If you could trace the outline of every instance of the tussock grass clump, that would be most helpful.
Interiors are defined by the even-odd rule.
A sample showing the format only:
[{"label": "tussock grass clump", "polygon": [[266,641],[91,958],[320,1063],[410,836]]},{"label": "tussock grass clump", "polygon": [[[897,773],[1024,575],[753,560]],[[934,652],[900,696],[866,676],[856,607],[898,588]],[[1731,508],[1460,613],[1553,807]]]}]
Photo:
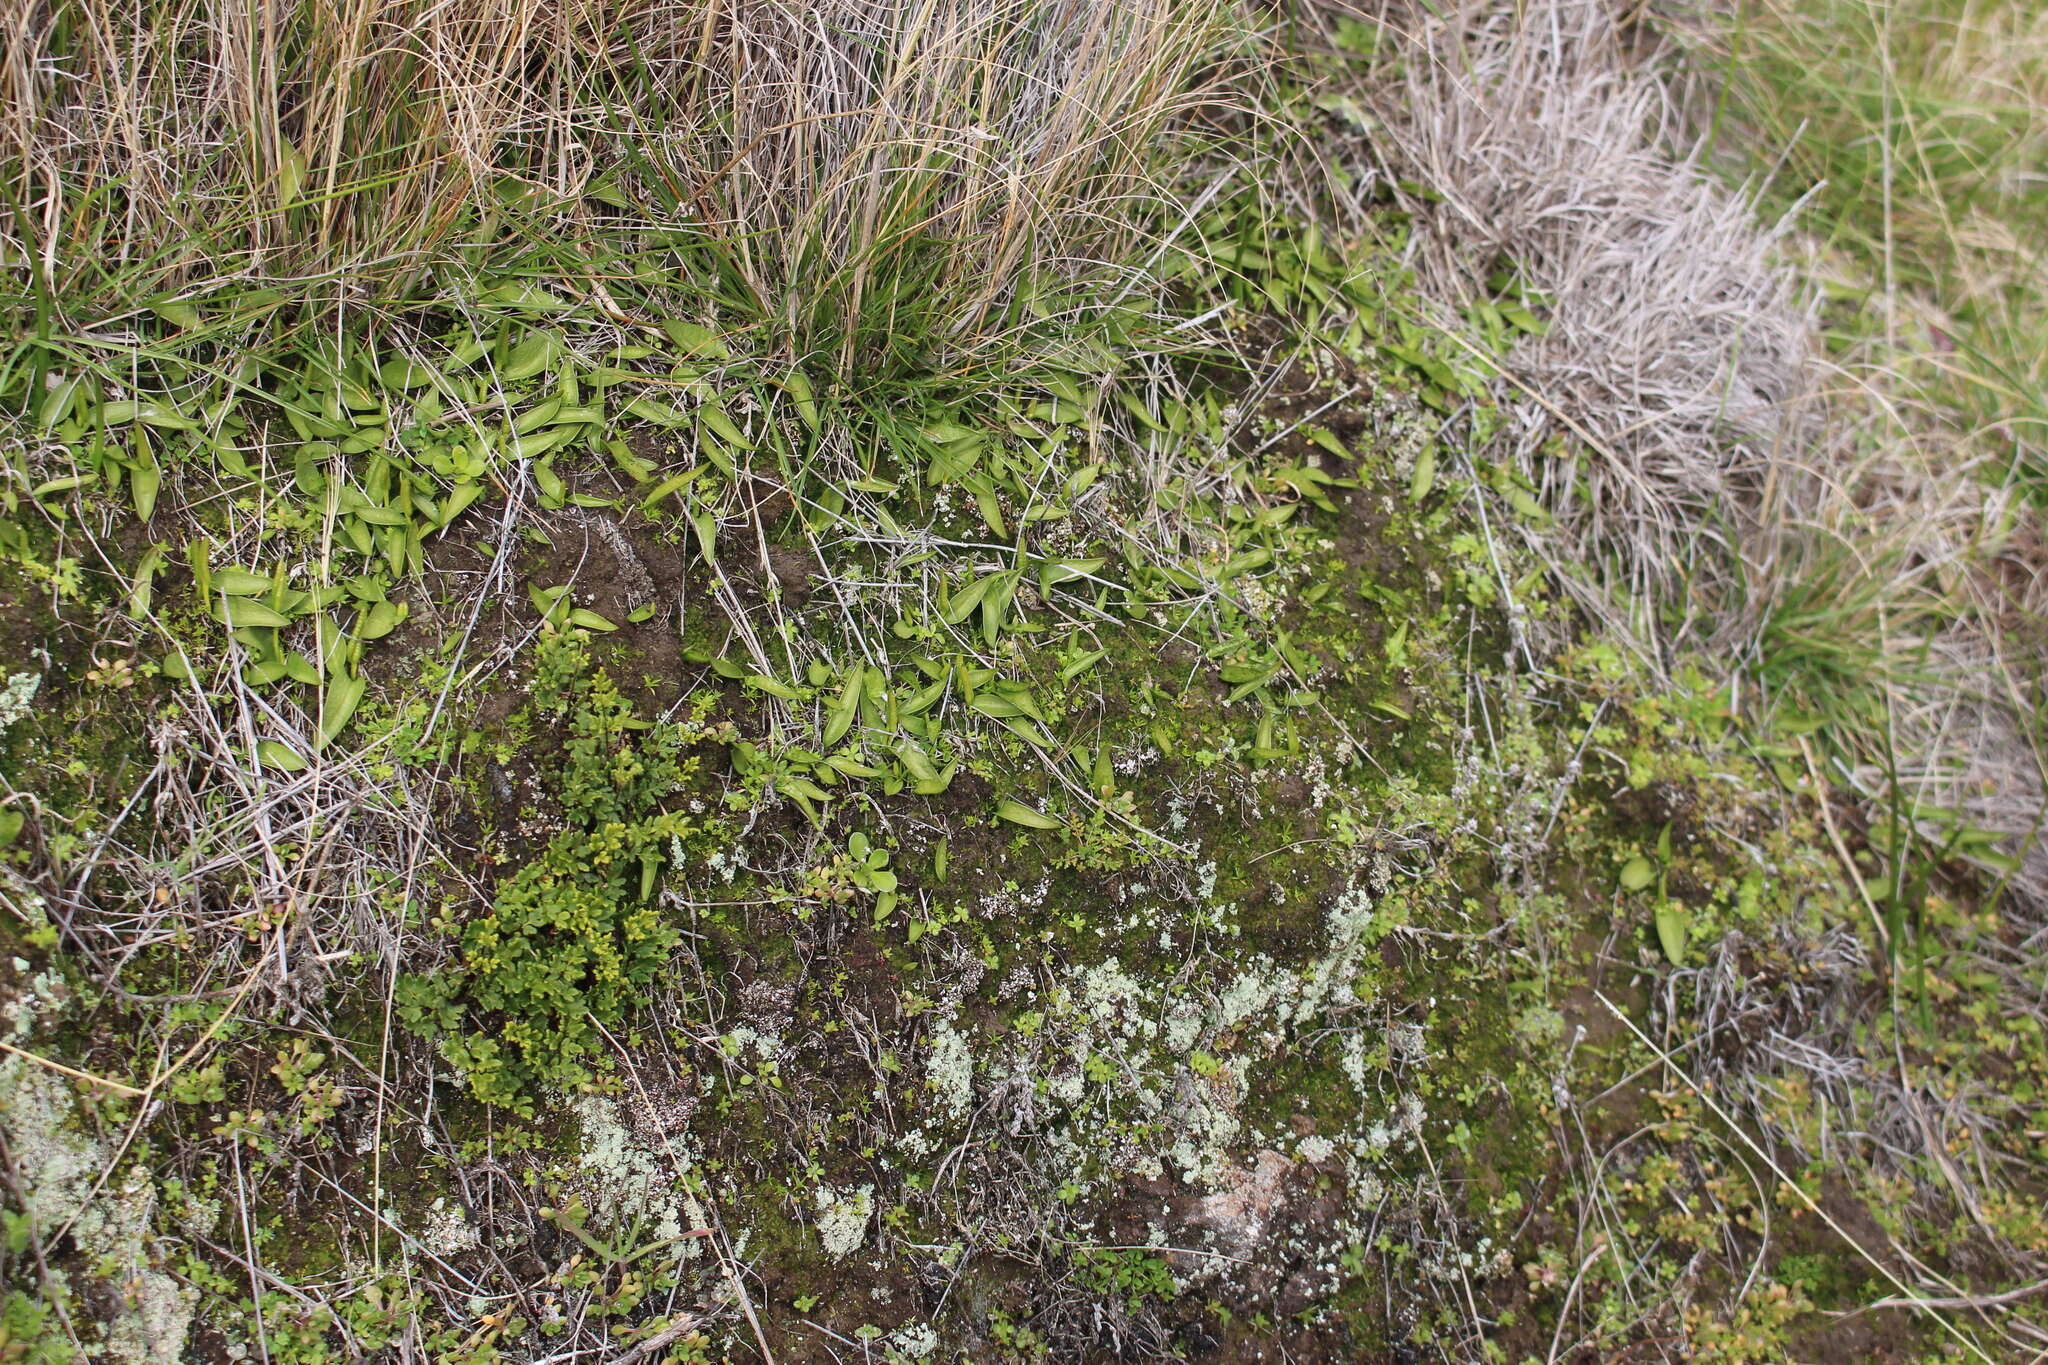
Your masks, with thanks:
[{"label": "tussock grass clump", "polygon": [[1637,595],[1675,580],[1702,537],[1729,543],[1756,520],[1774,459],[1800,443],[1807,416],[1799,405],[1809,341],[1808,316],[1743,196],[1721,192],[1698,165],[1666,154],[1679,116],[1662,83],[1628,65],[1616,19],[1601,5],[1559,2],[1519,16],[1468,6],[1445,14],[1394,6],[1380,17],[1390,48],[1404,54],[1398,77],[1371,89],[1377,115],[1369,155],[1428,190],[1417,247],[1428,295],[1459,304],[1491,297],[1502,274],[1548,302],[1545,330],[1522,341],[1505,363],[1516,418],[1502,442],[1565,525],[1578,529],[1586,563],[1614,555],[1609,572]]},{"label": "tussock grass clump", "polygon": [[650,289],[685,287],[694,310],[733,307],[774,329],[795,353],[872,365],[944,363],[949,348],[971,353],[1048,317],[1058,282],[1077,273],[1099,277],[1132,257],[1185,123],[1242,54],[1244,23],[1230,4],[829,0],[801,5],[676,0],[609,6],[368,1],[340,9],[304,2],[237,14],[200,4],[17,4],[0,64],[0,246],[16,319],[90,326],[152,308],[180,327],[286,297],[395,304],[411,294],[484,289],[503,270],[568,278],[614,318],[644,319]]},{"label": "tussock grass clump", "polygon": [[716,135],[666,133],[640,152],[660,190],[677,195],[676,212],[699,215],[720,260],[763,316],[782,324],[800,351],[821,354],[844,368],[858,358],[887,365],[928,360],[926,345],[963,349],[1040,321],[1064,275],[1104,276],[1113,295],[1119,266],[1143,255],[1142,229],[1172,190],[1162,168],[1187,149],[1175,130],[1208,101],[1222,69],[1202,70],[1232,45],[1228,6],[1137,3],[900,4],[887,0],[839,0],[803,10],[777,5],[743,6],[712,46],[709,66],[726,74],[710,98]]},{"label": "tussock grass clump", "polygon": [[[1848,516],[1868,586],[1829,598],[1814,619],[1836,640],[1873,655],[1856,676],[1883,681],[1837,689],[1863,693],[1860,751],[1850,764],[1849,784],[1871,797],[1901,786],[1916,809],[1939,813],[1923,831],[1933,847],[1961,839],[2034,905],[2048,904],[2039,668],[2043,599],[2038,504],[2048,452],[2048,260],[2039,226],[2048,212],[2048,14],[2036,6],[1994,6],[1948,0],[1849,1],[1793,6],[1767,2],[1684,11],[1664,24],[1677,84],[1709,165],[1755,182],[1764,203],[1799,215],[1789,254],[1817,283],[1829,360],[1814,367],[1830,427],[1810,485],[1787,508],[1822,533],[1754,556],[1764,579],[1783,586],[1803,566],[1842,558],[1822,545]],[[2002,835],[1995,853],[1971,829]]]},{"label": "tussock grass clump", "polygon": [[626,42],[635,24],[676,29],[691,6],[636,6],[624,12],[574,6],[369,3],[338,9],[297,3],[242,11],[196,4],[21,4],[12,7],[0,95],[5,112],[8,242],[14,265],[47,300],[125,302],[193,281],[416,263],[459,231],[475,231],[488,193],[578,195],[594,169],[582,132],[594,112],[625,93],[624,76],[645,64]]},{"label": "tussock grass clump", "polygon": [[[1584,606],[1661,668],[1702,647],[1725,665],[1734,706],[1818,732],[1839,750],[1850,785],[1878,802],[1896,777],[1928,812],[1962,798],[2000,834],[2004,855],[1970,839],[1991,864],[2039,852],[2041,809],[2027,683],[1992,665],[2012,655],[1999,636],[2034,613],[1998,580],[2033,572],[2003,547],[2026,539],[2000,479],[2030,458],[2029,419],[2017,408],[1988,419],[1978,400],[1997,387],[1925,362],[1928,344],[1902,335],[1896,319],[1951,294],[1983,321],[1983,353],[2005,372],[2034,363],[2043,348],[1998,325],[1956,234],[1925,231],[1950,200],[1971,203],[1980,226],[2018,213],[2034,182],[1985,140],[1995,126],[2024,153],[2032,116],[1968,105],[1945,158],[1920,157],[1918,179],[1880,182],[1867,173],[1830,190],[1828,148],[1869,157],[1878,131],[1824,122],[1811,131],[1774,124],[1781,142],[1738,120],[1778,65],[1795,65],[1787,37],[1760,65],[1729,56],[1726,88],[1708,87],[1697,49],[1647,50],[1604,8],[1567,0],[1511,17],[1473,6],[1444,14],[1388,5],[1375,20],[1386,80],[1364,90],[1377,112],[1366,170],[1408,178],[1421,227],[1415,248],[1429,295],[1467,309],[1499,294],[1502,279],[1545,304],[1543,331],[1523,338],[1499,363],[1499,389],[1513,416],[1489,443],[1540,496],[1556,525],[1513,520]],[[1861,273],[1883,328],[1825,306],[1842,277],[1801,282],[1815,225]],[[1996,758],[1956,744],[1961,731],[1923,718],[1960,710],[2001,719]],[[1896,65],[1837,34],[1836,73],[1901,82]],[[1902,165],[1929,127],[1904,114],[1888,130]],[[1925,43],[1925,32],[1872,9],[1875,38]],[[1960,87],[1978,80],[1923,53],[1920,81]],[[1737,179],[1786,149],[1807,172]],[[1998,278],[2019,289],[2031,268],[2016,247]],[[2030,69],[2024,42],[2008,60],[2016,92]],[[1816,42],[1804,19],[1778,18]]]}]

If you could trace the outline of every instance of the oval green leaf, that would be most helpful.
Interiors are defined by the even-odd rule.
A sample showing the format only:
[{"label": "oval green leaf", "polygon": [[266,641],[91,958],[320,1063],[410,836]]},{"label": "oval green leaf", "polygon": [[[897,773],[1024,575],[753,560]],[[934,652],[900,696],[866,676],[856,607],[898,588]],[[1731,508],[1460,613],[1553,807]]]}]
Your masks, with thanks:
[{"label": "oval green leaf", "polygon": [[1007,798],[999,801],[995,813],[1001,819],[1029,828],[1039,830],[1052,830],[1060,828],[1060,823],[1030,807]]},{"label": "oval green leaf", "polygon": [[1685,906],[1666,898],[1656,907],[1655,924],[1660,944],[1668,961],[1675,967],[1684,965],[1688,934],[1688,924]]},{"label": "oval green leaf", "polygon": [[282,743],[274,740],[264,740],[259,743],[257,752],[259,759],[265,767],[288,773],[302,772],[307,766],[306,759]]}]

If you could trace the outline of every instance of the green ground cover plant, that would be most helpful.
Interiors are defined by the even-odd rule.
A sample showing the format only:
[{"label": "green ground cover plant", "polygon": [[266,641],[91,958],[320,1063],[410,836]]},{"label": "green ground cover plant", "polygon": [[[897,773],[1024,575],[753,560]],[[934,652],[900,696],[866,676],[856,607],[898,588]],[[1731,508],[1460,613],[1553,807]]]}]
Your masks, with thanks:
[{"label": "green ground cover plant", "polygon": [[[2038,1005],[2043,882],[2019,756],[2039,733],[2026,459],[1975,463],[1972,503],[1926,501],[1927,457],[2027,436],[2020,296],[1955,287],[2031,192],[1990,133],[2032,127],[2018,100],[1940,143],[1948,107],[1883,96],[1875,122],[1818,117],[1867,63],[1886,92],[1962,78],[1907,14],[1844,13],[1710,16],[1638,51],[1590,6],[1507,13],[965,0],[491,7],[378,0],[353,7],[27,6],[0,63],[0,311],[10,322],[0,384],[0,1360],[537,1361],[2005,1360],[2038,1350],[2047,1041]],[[1796,307],[1754,214],[1658,142],[1697,115],[1714,129],[1699,167],[1788,155],[1768,196],[1820,191],[1836,252],[1899,313],[1945,299],[1962,362],[1915,370],[1904,329],[1829,314],[1839,394],[1808,425],[1738,387],[1798,379]],[[1639,268],[1708,252],[1740,256],[1694,294]],[[1906,230],[1967,181],[1978,229]],[[1470,168],[1557,164],[1584,174],[1562,189]],[[1685,116],[1651,127],[1644,89]]]},{"label": "green ground cover plant", "polygon": [[[694,764],[678,755],[699,733],[675,724],[643,721],[569,634],[544,636],[534,658],[533,708],[562,729],[559,779],[553,796],[563,826],[528,863],[503,878],[488,912],[461,924],[460,965],[400,980],[395,991],[403,1022],[430,1037],[449,1034],[441,1049],[480,1099],[531,1114],[539,1088],[572,1089],[591,1077],[582,1059],[596,1049],[598,1032],[620,1020],[637,987],[645,987],[667,963],[677,936],[648,903],[668,862],[685,860],[706,832],[683,814],[661,812],[663,800],[686,788]],[[472,1009],[501,1022],[489,1032],[463,1027]]]}]

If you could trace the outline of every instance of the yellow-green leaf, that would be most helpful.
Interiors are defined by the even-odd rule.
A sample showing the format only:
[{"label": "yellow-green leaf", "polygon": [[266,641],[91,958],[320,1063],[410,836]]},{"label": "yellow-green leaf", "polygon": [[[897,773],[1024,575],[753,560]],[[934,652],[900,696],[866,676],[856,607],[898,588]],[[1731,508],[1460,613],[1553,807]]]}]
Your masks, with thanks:
[{"label": "yellow-green leaf", "polygon": [[807,375],[802,370],[792,370],[782,381],[783,386],[794,398],[799,418],[809,430],[816,432],[819,424],[819,413],[812,384]]},{"label": "yellow-green leaf", "polygon": [[340,673],[332,677],[322,694],[320,709],[320,738],[322,743],[329,742],[338,735],[362,700],[367,688],[367,681],[361,674]]},{"label": "yellow-green leaf", "polygon": [[512,427],[514,433],[524,435],[550,424],[563,405],[559,396],[546,400],[525,411],[514,420]]},{"label": "yellow-green leaf", "polygon": [[1411,478],[1409,496],[1410,502],[1420,502],[1433,488],[1436,470],[1436,449],[1433,443],[1425,446],[1417,459]]},{"label": "yellow-green leaf", "polygon": [[1032,808],[1010,799],[1005,798],[998,803],[995,814],[1001,819],[1029,828],[1039,830],[1052,830],[1060,828],[1060,823]]},{"label": "yellow-green leaf", "polygon": [[375,640],[390,634],[403,618],[403,609],[397,604],[385,601],[372,604],[360,614],[353,634],[360,640]]},{"label": "yellow-green leaf", "polygon": [[149,309],[160,318],[181,330],[195,329],[200,325],[201,319],[197,309],[188,302],[172,300],[159,302],[148,305]]},{"label": "yellow-green leaf", "polygon": [[210,586],[213,592],[237,596],[247,596],[267,594],[275,585],[272,577],[267,574],[259,574],[242,568],[230,566],[214,570]]},{"label": "yellow-green leaf", "polygon": [[634,399],[626,405],[624,411],[630,416],[655,425],[670,428],[681,426],[690,420],[687,414],[667,405],[648,398],[643,397]]},{"label": "yellow-green leaf", "polygon": [[905,739],[894,746],[894,752],[914,779],[920,782],[936,781],[940,774],[923,750],[913,741]]},{"label": "yellow-green leaf", "polygon": [[385,362],[379,367],[378,374],[380,385],[388,389],[406,390],[421,387],[441,377],[436,369],[422,362],[405,357],[399,357]]},{"label": "yellow-green leaf", "polygon": [[838,743],[850,729],[858,714],[860,692],[857,675],[847,682],[828,717],[821,733],[821,744],[828,748]]},{"label": "yellow-green leaf", "polygon": [[280,208],[289,208],[297,199],[309,168],[307,160],[291,141],[280,136],[277,140],[278,158],[278,191]]},{"label": "yellow-green leaf", "polygon": [[729,357],[730,351],[717,333],[700,325],[680,320],[668,320],[661,327],[683,356],[722,359]]},{"label": "yellow-green leaf", "polygon": [[511,382],[535,376],[551,365],[562,353],[562,342],[554,333],[546,331],[534,331],[513,350],[498,373],[501,380]]},{"label": "yellow-green leaf", "polygon": [[672,476],[658,484],[641,499],[640,505],[643,510],[650,509],[665,499],[679,492],[696,479],[705,466],[698,465]]},{"label": "yellow-green leaf", "polygon": [[451,523],[480,497],[483,491],[482,485],[474,481],[465,480],[456,483],[450,490],[440,509],[437,519],[439,525],[445,527]]},{"label": "yellow-green leaf", "polygon": [[[546,454],[574,439],[578,432],[576,427],[556,426],[535,434],[518,436],[510,444],[510,456],[515,459],[533,459]],[[541,482],[544,491],[548,491],[550,478],[556,490],[560,490],[560,482],[549,469],[544,476],[537,466],[536,479]],[[550,496],[562,496],[560,491],[553,491]]]},{"label": "yellow-green leaf", "polygon": [[565,484],[548,463],[538,462],[532,466],[533,476],[545,499],[552,499],[558,506],[566,495]]},{"label": "yellow-green leaf", "polygon": [[1684,965],[1687,942],[1687,917],[1684,905],[1665,898],[1658,905],[1655,912],[1655,924],[1660,943],[1668,961],[1675,967]]},{"label": "yellow-green leaf", "polygon": [[163,568],[165,546],[157,544],[151,546],[139,559],[132,576],[128,608],[130,615],[139,618],[147,615],[151,606],[154,579]]},{"label": "yellow-green leaf", "polygon": [[259,759],[264,766],[288,773],[302,772],[307,766],[306,759],[282,743],[274,740],[259,741],[257,752]]},{"label": "yellow-green leaf", "polygon": [[145,454],[130,472],[130,488],[137,516],[146,522],[153,514],[161,483],[161,470],[153,455]]},{"label": "yellow-green leaf", "polygon": [[351,514],[364,524],[381,527],[396,527],[408,525],[410,521],[409,516],[392,508],[365,504],[352,509]]},{"label": "yellow-green leaf", "polygon": [[290,618],[263,603],[247,597],[229,597],[215,608],[215,617],[234,629],[285,627],[290,624]]},{"label": "yellow-green leaf", "polygon": [[699,414],[706,427],[728,444],[742,450],[750,450],[754,447],[720,405],[707,400],[700,407]]},{"label": "yellow-green leaf", "polygon": [[800,691],[763,674],[755,673],[746,676],[743,680],[744,684],[757,690],[782,699],[792,701],[801,700],[803,695]]}]

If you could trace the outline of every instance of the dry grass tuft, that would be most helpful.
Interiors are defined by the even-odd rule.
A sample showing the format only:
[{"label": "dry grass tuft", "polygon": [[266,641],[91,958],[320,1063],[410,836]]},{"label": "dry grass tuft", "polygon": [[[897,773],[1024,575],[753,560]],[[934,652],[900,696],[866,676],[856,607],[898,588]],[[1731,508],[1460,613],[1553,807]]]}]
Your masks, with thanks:
[{"label": "dry grass tuft", "polygon": [[[1486,294],[1488,278],[1505,269],[1551,301],[1546,335],[1524,342],[1507,361],[1514,426],[1506,444],[1554,511],[1595,553],[1620,552],[1627,584],[1638,593],[1673,580],[1701,534],[1726,539],[1757,516],[1775,462],[1802,443],[1810,420],[1800,402],[1812,341],[1809,315],[1743,197],[1718,190],[1699,166],[1664,153],[1677,115],[1661,83],[1631,66],[1613,12],[1604,5],[1564,0],[1512,15],[1472,6],[1443,14],[1403,8],[1382,18],[1406,54],[1403,81],[1377,91],[1369,155],[1427,188],[1417,245],[1419,272],[1430,294],[1460,304]],[[1551,441],[1561,435],[1591,449],[1591,460],[1560,459]]]},{"label": "dry grass tuft", "polygon": [[[32,262],[38,288],[67,297],[115,277],[143,291],[251,270],[280,275],[412,258],[447,240],[479,195],[505,175],[565,197],[585,188],[593,162],[586,140],[590,122],[638,63],[618,41],[633,30],[599,6],[362,0],[339,6],[305,3],[240,8],[192,3],[56,4],[11,0],[0,86],[10,254],[18,265]],[[698,4],[635,5],[627,13],[636,24],[677,29]]]},{"label": "dry grass tuft", "polygon": [[[709,160],[698,130],[664,136],[655,146],[665,176],[697,175],[689,196],[760,306],[798,337],[839,337],[839,365],[851,363],[859,321],[879,313],[922,317],[949,339],[1020,326],[1019,292],[1049,291],[1063,277],[1131,258],[1140,247],[1136,225],[1170,189],[1152,179],[1175,128],[1213,89],[1196,64],[1229,44],[1228,11],[1213,5],[1012,0],[989,4],[832,0],[798,9],[776,4],[741,5],[711,44],[707,66],[721,73],[706,101],[725,137]],[[941,316],[930,317],[933,298],[946,301]]]},{"label": "dry grass tuft", "polygon": [[1098,276],[1130,253],[1188,113],[1208,101],[1246,52],[1246,21],[1227,0],[809,0],[805,3],[633,0],[623,5],[357,0],[228,8],[176,0],[129,6],[8,0],[0,49],[0,253],[17,309],[47,328],[52,309],[88,325],[166,301],[331,280],[319,296],[385,303],[421,285],[460,291],[479,275],[517,265],[578,282],[598,303],[632,309],[634,285],[683,286],[691,312],[736,308],[786,332],[791,347],[848,365],[934,334],[971,353],[1055,310],[1043,297],[1076,273]]}]

